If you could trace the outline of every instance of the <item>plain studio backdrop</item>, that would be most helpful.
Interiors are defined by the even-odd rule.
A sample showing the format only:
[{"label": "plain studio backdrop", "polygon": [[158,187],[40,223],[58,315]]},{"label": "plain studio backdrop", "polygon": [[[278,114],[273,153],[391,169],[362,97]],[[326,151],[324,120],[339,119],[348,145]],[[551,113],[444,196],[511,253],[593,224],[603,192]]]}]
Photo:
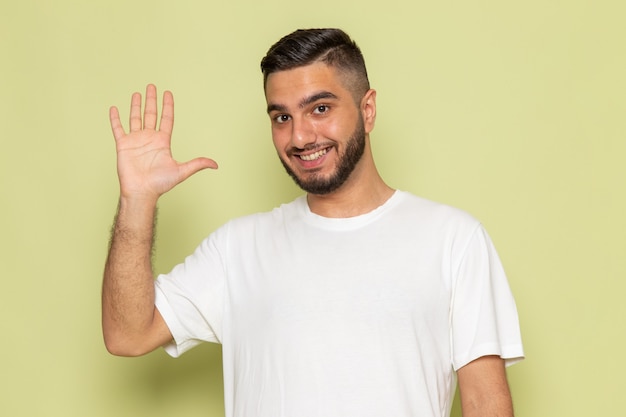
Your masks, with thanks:
[{"label": "plain studio backdrop", "polygon": [[126,121],[130,94],[150,83],[174,91],[177,115],[173,149],[179,161],[206,155],[220,162],[220,170],[200,173],[161,199],[156,268],[163,273],[181,260],[209,233],[231,217],[269,209],[300,194],[281,168],[272,146],[258,63],[275,40],[297,28],[340,26],[355,38],[365,54],[373,87],[378,90],[378,122],[371,139],[382,176],[394,187],[467,210],[485,224],[499,250],[518,304],[527,359],[508,370],[517,416],[614,416],[622,413],[626,303],[622,300],[626,286],[625,158],[626,154],[626,36],[624,3],[618,0],[497,2],[485,1],[329,1],[273,3],[248,0],[231,2],[29,0],[3,1],[0,7],[0,233],[2,366],[0,416],[223,416],[220,346],[204,344],[176,361],[160,350],[140,359],[113,358],[104,349],[100,327],[100,294],[101,276],[118,192],[114,144],[108,123],[108,107],[118,105]]}]

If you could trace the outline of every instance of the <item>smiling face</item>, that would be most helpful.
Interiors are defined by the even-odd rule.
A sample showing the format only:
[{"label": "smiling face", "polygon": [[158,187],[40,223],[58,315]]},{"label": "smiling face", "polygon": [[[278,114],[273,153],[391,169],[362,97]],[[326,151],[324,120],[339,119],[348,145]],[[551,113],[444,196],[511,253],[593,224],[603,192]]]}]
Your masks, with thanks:
[{"label": "smiling face", "polygon": [[266,86],[266,98],[272,129],[273,142],[282,163],[288,173],[301,188],[310,194],[325,195],[337,190],[347,181],[358,166],[366,147],[366,137],[374,123],[365,123],[362,103],[373,90],[368,91],[363,99],[354,97],[353,93],[347,88],[349,76],[340,74],[336,69],[323,63],[317,62],[309,65],[270,74]]}]

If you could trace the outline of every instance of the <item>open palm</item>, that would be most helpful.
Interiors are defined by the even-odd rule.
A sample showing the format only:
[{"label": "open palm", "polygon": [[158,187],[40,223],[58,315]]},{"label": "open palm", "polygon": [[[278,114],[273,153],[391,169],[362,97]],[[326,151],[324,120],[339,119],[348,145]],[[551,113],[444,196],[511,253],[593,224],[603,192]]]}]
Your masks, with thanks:
[{"label": "open palm", "polygon": [[171,140],[174,118],[174,103],[172,93],[167,90],[163,96],[163,105],[159,125],[157,130],[157,94],[155,85],[148,85],[146,92],[146,101],[142,118],[142,98],[140,93],[133,94],[131,101],[129,132],[126,133],[121,123],[118,110],[115,106],[110,109],[110,120],[113,133],[116,143],[118,174],[122,196],[131,197],[157,198],[198,171],[208,168],[217,168],[216,162],[208,158],[197,158],[181,164],[174,159],[171,152]]}]

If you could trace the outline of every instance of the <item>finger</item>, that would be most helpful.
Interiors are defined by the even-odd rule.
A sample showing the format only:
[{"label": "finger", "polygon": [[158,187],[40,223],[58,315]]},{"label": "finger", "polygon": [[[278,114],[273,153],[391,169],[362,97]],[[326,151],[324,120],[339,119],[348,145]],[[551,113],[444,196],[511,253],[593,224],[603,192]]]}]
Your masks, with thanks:
[{"label": "finger", "polygon": [[155,130],[157,121],[157,99],[156,88],[153,84],[149,84],[146,89],[146,100],[144,114],[144,123],[143,125],[144,129],[150,129]]},{"label": "finger", "polygon": [[125,134],[122,124],[119,117],[119,112],[116,106],[112,106],[109,111],[109,115],[110,123],[115,140],[122,138]]},{"label": "finger", "polygon": [[130,113],[129,126],[130,132],[138,131],[142,129],[141,110],[141,102],[142,98],[140,93],[134,93],[131,98],[131,106]]},{"label": "finger", "polygon": [[218,169],[218,164],[214,160],[207,158],[196,158],[185,163],[180,164],[179,166],[181,178],[181,181],[183,181],[201,170],[209,168],[212,169]]},{"label": "finger", "polygon": [[173,130],[174,118],[174,107],[173,94],[169,91],[165,91],[163,97],[163,102],[161,118],[160,123],[159,130],[167,133],[171,136]]}]

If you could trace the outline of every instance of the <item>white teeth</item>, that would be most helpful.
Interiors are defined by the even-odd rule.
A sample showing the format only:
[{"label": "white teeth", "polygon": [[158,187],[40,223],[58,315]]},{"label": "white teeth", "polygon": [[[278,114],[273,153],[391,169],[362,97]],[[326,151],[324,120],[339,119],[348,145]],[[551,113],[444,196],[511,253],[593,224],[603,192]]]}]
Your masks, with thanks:
[{"label": "white teeth", "polygon": [[315,160],[319,158],[327,153],[327,149],[323,149],[321,150],[309,155],[299,155],[299,157],[303,160],[307,161],[311,161]]}]

